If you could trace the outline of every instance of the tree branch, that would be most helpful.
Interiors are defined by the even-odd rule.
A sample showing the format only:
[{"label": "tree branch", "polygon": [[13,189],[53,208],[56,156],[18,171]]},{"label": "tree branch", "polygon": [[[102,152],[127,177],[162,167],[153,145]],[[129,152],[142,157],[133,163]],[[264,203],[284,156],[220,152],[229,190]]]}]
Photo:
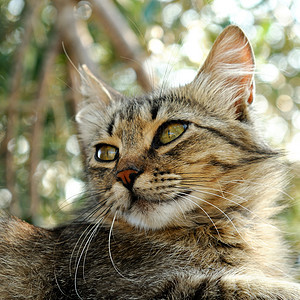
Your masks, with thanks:
[{"label": "tree branch", "polygon": [[43,144],[42,143],[43,127],[45,116],[45,112],[47,108],[47,102],[49,98],[46,89],[48,85],[51,72],[61,44],[60,36],[56,30],[53,36],[49,46],[48,46],[41,72],[38,88],[37,95],[34,107],[35,122],[33,128],[31,140],[30,165],[29,181],[31,201],[30,208],[30,216],[34,217],[38,211],[40,202],[37,188],[38,184],[36,176],[36,171],[38,164],[41,160]]},{"label": "tree branch", "polygon": [[137,80],[141,86],[145,91],[151,91],[153,88],[148,76],[146,72],[141,63],[141,53],[143,52],[140,46],[139,42],[123,16],[115,7],[110,0],[90,0],[93,5],[93,11],[97,17],[97,21],[101,24],[107,35],[111,40],[117,51],[122,58],[130,61],[137,75]]},{"label": "tree branch", "polygon": [[20,98],[21,91],[22,87],[23,69],[23,65],[25,54],[28,48],[33,31],[33,27],[32,23],[36,18],[39,11],[41,7],[42,1],[29,1],[27,10],[27,14],[25,18],[24,33],[22,41],[22,46],[19,47],[15,57],[15,61],[10,92],[8,99],[8,108],[7,113],[8,117],[7,126],[6,136],[4,140],[4,148],[7,149],[6,154],[6,186],[10,191],[12,195],[11,209],[14,213],[19,215],[19,209],[17,203],[17,198],[15,188],[15,177],[14,156],[12,151],[8,148],[9,142],[11,142],[15,136],[16,132],[17,124],[17,109]]},{"label": "tree branch", "polygon": [[67,51],[66,55],[71,56],[73,63],[78,65],[86,64],[93,73],[99,76],[98,68],[96,68],[96,64],[89,55],[87,49],[82,41],[81,37],[78,33],[78,22],[74,15],[74,6],[72,2],[68,0],[53,0],[59,14],[58,17],[58,28],[60,28],[63,42],[66,46]]}]

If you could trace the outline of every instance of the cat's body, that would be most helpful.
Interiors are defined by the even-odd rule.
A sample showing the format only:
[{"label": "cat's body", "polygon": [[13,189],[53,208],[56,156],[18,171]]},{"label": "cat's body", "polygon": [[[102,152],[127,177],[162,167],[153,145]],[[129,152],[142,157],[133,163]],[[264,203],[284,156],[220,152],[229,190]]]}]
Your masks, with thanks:
[{"label": "cat's body", "polygon": [[[91,226],[86,224],[70,226],[50,231],[39,230],[18,220],[12,219],[3,239],[10,248],[1,253],[1,280],[0,291],[1,299],[71,299],[133,299],[289,299],[299,299],[299,286],[290,282],[288,277],[283,273],[285,267],[282,263],[282,252],[275,256],[269,248],[265,253],[260,249],[251,249],[250,245],[232,240],[232,232],[223,236],[224,242],[216,238],[214,230],[204,227],[192,230],[182,229],[153,232],[138,231],[118,224],[114,229],[109,241],[110,228],[101,228],[89,244],[80,234],[91,230]],[[9,245],[10,237],[14,240]]]},{"label": "cat's body", "polygon": [[120,299],[300,299],[300,286],[292,281],[286,259],[286,251],[272,218],[279,210],[275,203],[284,184],[284,169],[279,160],[279,154],[264,144],[256,133],[248,106],[253,101],[253,58],[251,49],[245,36],[237,27],[231,26],[226,29],[218,39],[205,63],[192,83],[177,89],[159,92],[128,100],[98,80],[86,69],[82,70],[83,82],[83,96],[87,102],[78,115],[78,120],[84,149],[89,187],[88,208],[80,222],[51,230],[39,229],[14,218],[3,218],[0,222],[0,299],[9,299]]}]

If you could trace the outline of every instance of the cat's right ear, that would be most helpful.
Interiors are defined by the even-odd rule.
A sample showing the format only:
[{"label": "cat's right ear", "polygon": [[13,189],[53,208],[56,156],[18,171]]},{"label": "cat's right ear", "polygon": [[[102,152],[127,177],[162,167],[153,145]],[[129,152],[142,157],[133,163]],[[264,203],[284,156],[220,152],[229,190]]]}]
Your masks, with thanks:
[{"label": "cat's right ear", "polygon": [[106,106],[119,99],[124,97],[118,92],[99,79],[90,71],[86,65],[81,65],[83,66],[79,69],[81,77],[81,93],[85,102],[97,104],[97,103],[102,106]]}]

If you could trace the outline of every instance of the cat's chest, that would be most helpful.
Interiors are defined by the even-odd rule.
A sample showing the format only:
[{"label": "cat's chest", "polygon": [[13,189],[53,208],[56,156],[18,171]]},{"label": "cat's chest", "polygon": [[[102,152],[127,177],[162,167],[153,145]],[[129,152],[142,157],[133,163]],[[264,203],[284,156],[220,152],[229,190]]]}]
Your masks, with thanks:
[{"label": "cat's chest", "polygon": [[[143,294],[150,294],[170,280],[188,274],[195,274],[199,276],[205,276],[223,269],[224,265],[231,259],[228,251],[220,251],[216,245],[207,235],[196,235],[191,232],[184,235],[170,231],[163,234],[153,232],[147,233],[143,232],[120,230],[115,228],[112,232],[108,229],[100,230],[90,241],[86,238],[86,243],[74,239],[74,245],[69,248],[69,256],[64,252],[63,262],[56,275],[62,289],[71,291],[75,288],[83,293],[97,297],[104,294],[115,295],[127,295],[124,299],[136,299]],[[70,280],[66,280],[66,269],[71,276]],[[229,262],[228,267],[234,267]]]},{"label": "cat's chest", "polygon": [[[98,259],[98,264],[105,265],[108,273],[136,277],[145,276],[153,276],[159,273],[177,272],[183,269],[196,269],[205,272],[212,266],[215,268],[223,268],[224,261],[229,260],[231,255],[235,250],[216,242],[214,238],[205,234],[198,234],[191,232],[174,233],[168,232],[163,234],[154,232],[148,233],[125,232],[116,230],[110,238],[105,235],[100,237],[102,246],[99,250]],[[94,254],[87,253],[87,259],[94,259]]]}]

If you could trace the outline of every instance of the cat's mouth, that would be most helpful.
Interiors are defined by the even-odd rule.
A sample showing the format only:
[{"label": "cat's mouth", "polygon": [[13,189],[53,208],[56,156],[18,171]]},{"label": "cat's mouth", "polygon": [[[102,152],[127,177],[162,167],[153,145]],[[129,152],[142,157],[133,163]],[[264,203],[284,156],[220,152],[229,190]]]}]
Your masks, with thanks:
[{"label": "cat's mouth", "polygon": [[150,204],[151,203],[147,200],[143,198],[139,197],[136,195],[132,194],[131,197],[130,201],[130,205],[128,209],[129,210],[133,209],[133,207],[138,207],[143,211],[149,208]]},{"label": "cat's mouth", "polygon": [[130,204],[128,208],[129,211],[137,207],[143,211],[145,211],[149,209],[151,207],[156,204],[159,204],[159,200],[150,201],[147,199],[139,196],[133,193],[131,193],[130,198]]}]

